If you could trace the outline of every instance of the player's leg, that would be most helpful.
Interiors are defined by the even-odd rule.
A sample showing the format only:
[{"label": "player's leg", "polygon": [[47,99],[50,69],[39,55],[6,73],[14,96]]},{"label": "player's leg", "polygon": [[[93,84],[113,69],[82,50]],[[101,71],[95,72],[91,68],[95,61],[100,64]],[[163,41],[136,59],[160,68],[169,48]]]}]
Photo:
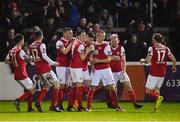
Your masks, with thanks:
[{"label": "player's leg", "polygon": [[76,91],[75,92],[75,99],[77,99],[78,103],[78,111],[81,111],[82,109],[82,104],[83,90],[84,89],[83,84],[83,73],[82,68],[71,68],[70,70],[72,78],[73,83],[77,84],[75,86]]},{"label": "player's leg", "polygon": [[28,100],[28,110],[29,112],[33,111],[32,106],[32,99],[35,89],[34,91],[33,82],[28,78],[26,78],[26,79],[18,81],[20,85],[24,87],[26,91],[20,96],[18,98],[14,100],[13,101],[14,105],[15,104],[17,111],[21,111],[20,110],[19,104],[20,106],[20,101],[23,101]]},{"label": "player's leg", "polygon": [[[106,90],[105,91],[106,97],[106,101],[108,108],[115,108],[115,106],[111,99],[111,96],[110,91]],[[114,72],[112,73],[113,75],[114,80],[115,84],[116,85],[114,85],[116,93],[117,93],[117,82],[119,81],[120,77],[120,72]]]},{"label": "player's leg", "polygon": [[67,80],[67,74],[68,76],[67,72],[67,68],[65,67],[56,67],[56,71],[59,82],[60,87],[58,93],[58,104],[59,110],[64,111],[63,104],[64,96],[67,86],[66,82]]},{"label": "player's leg", "polygon": [[121,111],[119,112],[124,111],[125,111],[123,108],[119,107],[118,103],[119,103],[117,94],[114,87],[114,84],[109,84],[111,85],[106,85],[105,88],[105,90],[109,92],[110,97],[115,109],[117,110],[115,111]]},{"label": "player's leg", "polygon": [[91,86],[88,92],[86,103],[86,111],[91,111],[91,103],[92,103],[95,91],[99,84],[101,78],[101,74],[99,70],[94,70],[96,71],[91,74],[92,83],[91,81]]},{"label": "player's leg", "polygon": [[159,93],[159,96],[156,101],[154,112],[158,111],[159,108],[163,100],[163,96],[160,95],[160,87],[162,86],[164,79],[164,77],[159,77],[158,80],[157,84],[154,90],[158,95]]},{"label": "player's leg", "polygon": [[102,81],[105,87],[105,89],[109,91],[110,93],[111,99],[114,104],[117,111],[124,111],[124,109],[123,109],[118,106],[118,101],[119,103],[118,98],[118,97],[115,90],[114,84],[115,84],[114,80],[113,75],[110,68],[106,68],[108,69],[104,69],[102,72],[103,77],[102,75]]},{"label": "player's leg", "polygon": [[133,103],[134,107],[134,108],[138,108],[136,109],[144,107],[142,106],[144,105],[137,104],[136,97],[136,95],[132,87],[129,76],[128,77],[127,73],[121,72],[121,74],[123,77],[121,81],[122,83],[123,81],[123,85],[128,89],[128,93],[129,97],[130,98],[132,103]]},{"label": "player's leg", "polygon": [[68,86],[67,91],[68,96],[67,94],[68,98],[68,104],[67,111],[75,111],[75,110],[73,106],[74,102],[74,98],[76,91],[76,84],[72,83],[72,84]]},{"label": "player's leg", "polygon": [[52,83],[53,87],[52,92],[51,104],[50,109],[52,111],[60,112],[59,108],[57,108],[58,98],[59,86],[59,82],[55,73],[51,70],[50,72],[50,76],[52,77],[47,78],[50,83]]},{"label": "player's leg", "polygon": [[40,76],[41,80],[39,81],[43,82],[43,87],[39,93],[37,100],[35,103],[35,106],[39,112],[43,112],[42,107],[41,109],[41,104],[48,91],[51,86],[51,85],[45,76],[46,75],[42,75]]},{"label": "player's leg", "polygon": [[91,86],[89,90],[87,95],[86,106],[86,111],[89,111],[87,112],[91,111],[91,104],[93,100],[94,94],[97,87],[98,86]]},{"label": "player's leg", "polygon": [[158,78],[150,75],[149,74],[147,79],[146,86],[146,94],[151,97],[155,100],[159,97],[159,93],[154,90],[156,87],[157,81],[158,83]]},{"label": "player's leg", "polygon": [[87,94],[91,85],[91,81],[92,83],[89,72],[88,70],[85,71],[83,71],[83,76],[84,88],[83,93],[86,94]]}]

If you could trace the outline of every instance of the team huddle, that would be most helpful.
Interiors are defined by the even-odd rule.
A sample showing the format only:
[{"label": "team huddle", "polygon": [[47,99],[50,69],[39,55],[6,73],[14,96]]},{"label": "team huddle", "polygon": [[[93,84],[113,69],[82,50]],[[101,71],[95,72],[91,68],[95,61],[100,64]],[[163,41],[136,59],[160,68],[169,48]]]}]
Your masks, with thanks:
[{"label": "team huddle", "polygon": [[[17,111],[20,111],[20,102],[27,100],[28,104],[28,112],[33,112],[32,104],[33,100],[33,95],[35,92],[34,86],[32,80],[28,76],[26,69],[26,62],[28,62],[35,67],[37,75],[41,77],[41,82],[43,82],[43,87],[39,93],[36,101],[35,102],[35,106],[39,112],[43,112],[41,105],[49,89],[52,88],[51,99],[51,104],[48,110],[59,112],[65,111],[63,104],[64,98],[67,91],[67,98],[68,102],[67,111],[91,111],[93,98],[97,90],[102,89],[105,91],[106,98],[108,107],[121,112],[126,110],[119,106],[119,102],[117,94],[117,82],[120,81],[128,90],[128,94],[135,109],[139,109],[143,107],[143,105],[138,104],[136,100],[136,95],[132,87],[130,79],[126,71],[126,63],[125,50],[120,43],[119,38],[117,34],[112,34],[110,37],[110,42],[105,41],[105,31],[99,31],[96,35],[92,32],[87,33],[83,30],[78,31],[75,38],[73,35],[73,29],[66,27],[63,32],[63,36],[56,43],[57,57],[56,61],[51,60],[47,55],[46,50],[46,46],[43,42],[43,33],[40,31],[35,32],[34,37],[34,42],[29,47],[28,51],[24,51],[22,48],[24,44],[24,36],[18,33],[15,37],[15,45],[9,52],[6,58],[5,62],[13,67],[15,80],[25,88],[25,92],[19,97],[13,101],[16,107]],[[160,105],[164,97],[160,95],[160,88],[166,74],[166,64],[168,57],[173,61],[172,71],[176,73],[176,60],[168,48],[161,43],[163,39],[160,33],[155,33],[152,38],[153,44],[148,50],[148,54],[146,59],[141,59],[139,63],[151,63],[150,69],[150,73],[147,79],[146,86],[146,94],[152,97],[156,103],[154,108],[154,112],[158,111]],[[86,107],[81,106],[84,94],[86,94]],[[56,66],[56,73],[52,70],[51,66]]]}]

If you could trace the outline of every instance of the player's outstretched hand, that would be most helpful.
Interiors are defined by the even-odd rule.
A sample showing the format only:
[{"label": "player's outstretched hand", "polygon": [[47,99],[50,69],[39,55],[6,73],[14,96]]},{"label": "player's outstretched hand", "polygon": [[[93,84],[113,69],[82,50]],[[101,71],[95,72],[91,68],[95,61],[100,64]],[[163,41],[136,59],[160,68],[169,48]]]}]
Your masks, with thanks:
[{"label": "player's outstretched hand", "polygon": [[176,66],[172,66],[172,71],[174,74],[177,70]]},{"label": "player's outstretched hand", "polygon": [[141,64],[144,63],[145,59],[141,58],[143,59],[140,59],[140,62]]}]

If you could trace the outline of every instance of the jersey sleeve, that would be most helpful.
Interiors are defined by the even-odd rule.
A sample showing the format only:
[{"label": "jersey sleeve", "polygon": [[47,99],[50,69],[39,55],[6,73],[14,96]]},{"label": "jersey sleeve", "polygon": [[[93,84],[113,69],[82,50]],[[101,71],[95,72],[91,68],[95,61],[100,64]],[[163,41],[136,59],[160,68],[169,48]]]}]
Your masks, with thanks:
[{"label": "jersey sleeve", "polygon": [[152,47],[149,47],[148,50],[148,54],[151,56],[153,56],[153,51]]},{"label": "jersey sleeve", "polygon": [[167,46],[167,50],[168,52],[167,51],[168,56],[172,54],[169,48]]},{"label": "jersey sleeve", "polygon": [[8,53],[5,60],[10,61],[10,57]]},{"label": "jersey sleeve", "polygon": [[19,54],[19,57],[23,60],[29,59],[28,58],[28,54],[27,56],[23,50],[21,50]]},{"label": "jersey sleeve", "polygon": [[108,56],[111,56],[112,54],[110,45],[109,44],[105,47],[104,52],[104,54]]},{"label": "jersey sleeve", "polygon": [[78,48],[78,53],[80,54],[84,54],[85,52],[85,48],[83,44],[81,44]]},{"label": "jersey sleeve", "polygon": [[40,46],[40,50],[42,55],[42,58],[46,61],[51,65],[55,64],[54,63],[54,61],[53,61],[47,56],[46,52],[46,48],[45,44],[42,43]]},{"label": "jersey sleeve", "polygon": [[125,56],[125,50],[123,46],[121,48],[121,52],[120,50],[121,54],[119,55],[124,56]]},{"label": "jersey sleeve", "polygon": [[57,41],[56,45],[56,49],[59,49],[64,47],[64,45],[62,41]]}]

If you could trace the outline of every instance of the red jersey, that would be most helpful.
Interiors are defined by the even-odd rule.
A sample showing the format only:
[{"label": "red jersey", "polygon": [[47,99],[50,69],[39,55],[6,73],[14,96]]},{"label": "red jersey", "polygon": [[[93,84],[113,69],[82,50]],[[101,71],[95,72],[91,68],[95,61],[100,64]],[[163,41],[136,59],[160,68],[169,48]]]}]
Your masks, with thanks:
[{"label": "red jersey", "polygon": [[76,40],[73,44],[72,49],[72,57],[70,65],[71,68],[83,68],[83,61],[81,60],[80,55],[81,54],[85,53],[85,49],[83,44],[80,40]]},{"label": "red jersey", "polygon": [[[111,60],[110,65],[112,72],[118,72],[122,71],[122,65],[121,60]],[[113,56],[119,56],[120,57],[125,55],[125,51],[123,47],[124,46],[118,45],[114,48],[111,47],[112,55]]]},{"label": "red jersey", "polygon": [[13,67],[14,71],[14,76],[15,80],[23,80],[27,78],[28,77],[26,69],[26,64],[24,56],[25,58],[25,52],[23,50],[16,46],[17,47],[12,48],[9,52],[7,57],[6,60],[10,61]]},{"label": "red jersey", "polygon": [[[94,53],[93,58],[102,59],[106,59],[108,55],[109,57],[111,54],[111,50],[110,45],[106,42],[102,42],[104,43],[98,44],[96,42],[95,46],[95,50]],[[96,63],[98,64],[94,64],[94,67],[96,70],[109,68],[109,66],[110,68],[109,63]]]},{"label": "red jersey", "polygon": [[[89,70],[88,69],[88,63],[90,56],[90,54],[88,54],[86,58],[83,62],[83,71]],[[84,44],[85,49],[88,47],[92,46],[90,45]]]},{"label": "red jersey", "polygon": [[42,54],[43,53],[47,52],[46,51],[45,49],[41,49],[41,46],[45,45],[44,44],[40,42],[34,42],[30,45],[29,49],[31,57],[32,55],[33,61],[35,64],[36,70],[39,75],[46,73],[51,71],[51,67],[47,61],[43,59]]},{"label": "red jersey", "polygon": [[152,56],[150,70],[150,75],[160,77],[164,77],[166,74],[166,66],[167,60],[169,55],[171,55],[171,53],[168,47],[165,46],[161,44],[157,45],[153,45],[152,47],[149,47],[148,51],[149,55],[151,55]]},{"label": "red jersey", "polygon": [[70,65],[71,56],[71,52],[70,52],[65,55],[59,50],[64,47],[67,48],[71,42],[67,40],[66,40],[63,38],[61,38],[61,39],[57,41],[56,45],[57,53],[57,61],[60,65],[59,66],[65,67],[69,67]]}]

